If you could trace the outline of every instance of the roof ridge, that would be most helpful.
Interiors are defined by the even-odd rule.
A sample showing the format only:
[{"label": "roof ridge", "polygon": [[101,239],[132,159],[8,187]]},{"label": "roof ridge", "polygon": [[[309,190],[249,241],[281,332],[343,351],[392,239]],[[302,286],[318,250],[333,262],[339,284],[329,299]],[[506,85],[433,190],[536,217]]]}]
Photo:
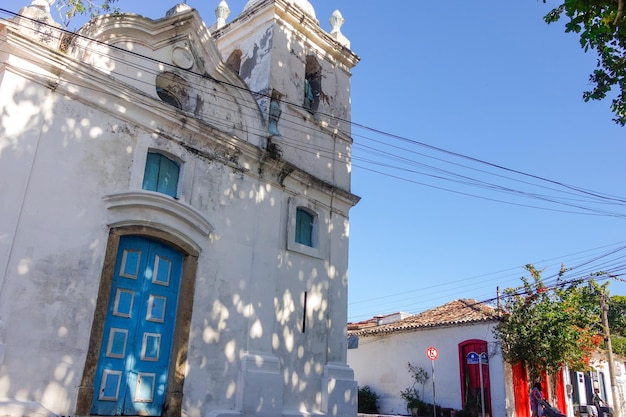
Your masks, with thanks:
[{"label": "roof ridge", "polygon": [[474,299],[457,299],[436,307],[435,307],[388,324],[380,325],[373,324],[371,320],[360,322],[364,324],[370,323],[362,327],[353,324],[349,330],[350,334],[356,334],[363,335],[367,334],[388,333],[399,331],[408,331],[428,327],[446,326],[455,325],[464,325],[472,323],[492,321],[498,319],[495,308]]}]

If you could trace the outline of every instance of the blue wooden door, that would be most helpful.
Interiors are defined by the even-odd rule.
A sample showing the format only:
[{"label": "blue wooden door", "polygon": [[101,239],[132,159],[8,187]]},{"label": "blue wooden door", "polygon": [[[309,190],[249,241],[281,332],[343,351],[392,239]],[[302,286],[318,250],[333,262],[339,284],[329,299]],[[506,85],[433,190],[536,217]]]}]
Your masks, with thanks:
[{"label": "blue wooden door", "polygon": [[136,415],[161,416],[164,403],[182,267],[182,254],[167,245],[146,238],[134,236],[124,236],[120,240],[97,368],[94,380],[94,396],[91,413],[99,415]]}]

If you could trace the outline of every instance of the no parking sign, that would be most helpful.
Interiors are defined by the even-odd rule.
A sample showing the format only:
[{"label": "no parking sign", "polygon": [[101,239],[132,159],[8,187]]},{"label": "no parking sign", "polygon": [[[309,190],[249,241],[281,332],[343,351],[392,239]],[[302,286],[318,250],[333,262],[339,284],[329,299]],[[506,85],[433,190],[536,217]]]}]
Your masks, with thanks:
[{"label": "no parking sign", "polygon": [[429,347],[428,347],[426,351],[426,355],[431,361],[433,392],[433,417],[436,417],[436,408],[435,403],[436,405],[435,386],[435,375],[434,362],[438,357],[438,351],[435,347],[431,346]]},{"label": "no parking sign", "polygon": [[432,347],[428,347],[426,351],[426,354],[429,359],[434,361],[435,360],[438,358],[438,350],[434,347],[430,346]]}]

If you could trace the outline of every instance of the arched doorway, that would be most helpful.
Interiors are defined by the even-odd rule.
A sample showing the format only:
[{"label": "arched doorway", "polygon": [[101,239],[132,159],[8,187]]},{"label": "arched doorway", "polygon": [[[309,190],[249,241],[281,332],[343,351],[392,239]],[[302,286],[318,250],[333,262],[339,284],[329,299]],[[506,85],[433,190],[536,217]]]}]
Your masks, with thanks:
[{"label": "arched doorway", "polygon": [[86,362],[77,402],[76,415],[181,415],[184,372],[193,303],[178,303],[178,300],[193,300],[198,251],[193,245],[164,231],[146,226],[134,225],[112,229],[109,236]]},{"label": "arched doorway", "polygon": [[156,240],[141,236],[123,236],[120,240],[113,277],[94,382],[94,396],[90,413],[96,415],[143,415],[160,416],[164,405],[181,275],[183,255],[172,247]]},{"label": "arched doorway", "polygon": [[489,357],[486,341],[473,339],[465,341],[459,344],[459,352],[462,401],[464,409],[469,411],[474,416],[482,416],[483,410],[485,416],[492,416],[489,371]]}]

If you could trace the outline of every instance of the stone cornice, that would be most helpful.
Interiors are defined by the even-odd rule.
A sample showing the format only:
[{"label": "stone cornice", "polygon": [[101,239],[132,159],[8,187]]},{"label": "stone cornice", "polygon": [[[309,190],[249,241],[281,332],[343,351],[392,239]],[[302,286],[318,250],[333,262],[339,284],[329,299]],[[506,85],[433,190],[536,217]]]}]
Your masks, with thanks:
[{"label": "stone cornice", "polygon": [[204,215],[194,208],[170,197],[156,192],[144,191],[129,191],[105,196],[103,198],[109,210],[122,210],[126,208],[140,209],[150,209],[182,221],[193,228],[202,235],[207,236],[214,229]]}]

